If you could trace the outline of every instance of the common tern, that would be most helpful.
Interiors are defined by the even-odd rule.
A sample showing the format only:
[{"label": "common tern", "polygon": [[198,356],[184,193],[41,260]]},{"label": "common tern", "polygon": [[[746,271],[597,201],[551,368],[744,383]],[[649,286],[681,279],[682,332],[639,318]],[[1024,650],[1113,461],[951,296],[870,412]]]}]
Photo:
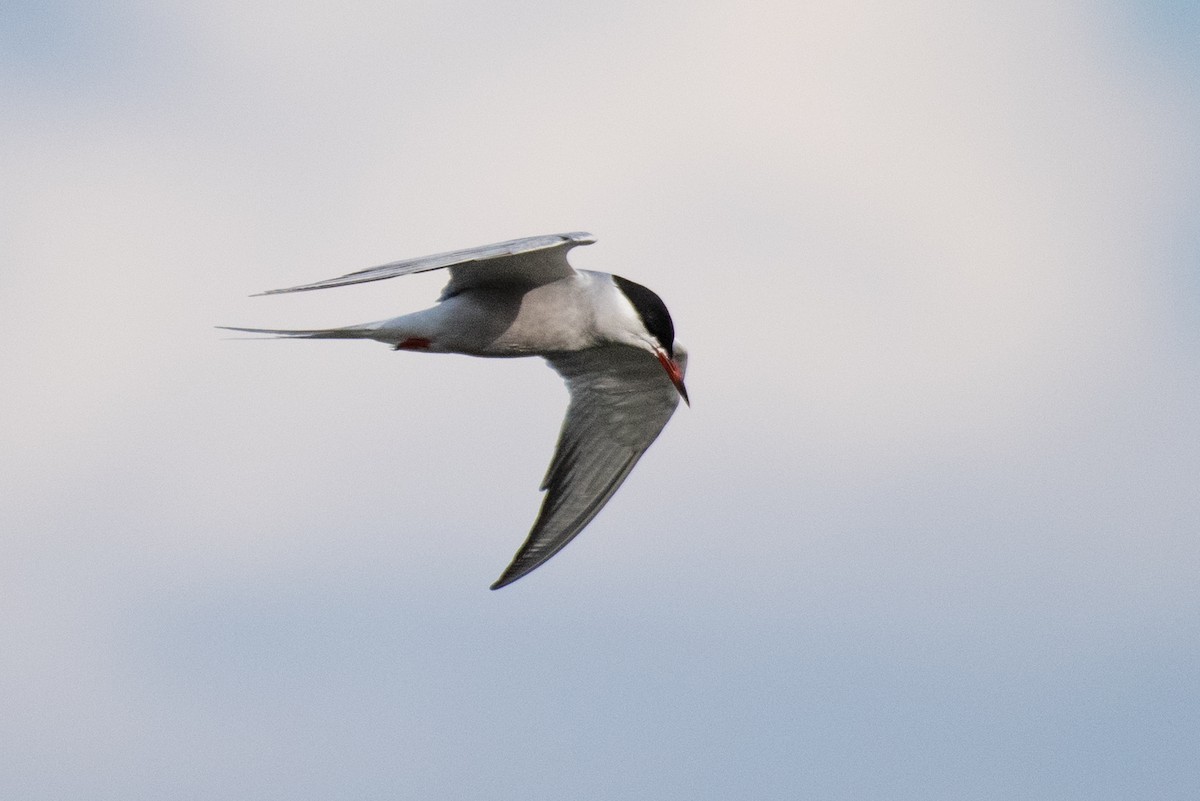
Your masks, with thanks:
[{"label": "common tern", "polygon": [[540,488],[547,493],[531,530],[511,562],[490,589],[499,589],[532,572],[568,544],[602,509],[670,419],[681,397],[689,402],[684,382],[687,352],[675,339],[672,319],[662,300],[650,289],[612,274],[572,269],[567,260],[568,250],[597,241],[588,233],[576,232],[532,237],[385,264],[327,280],[259,293],[265,295],[307,291],[363,283],[445,268],[451,273],[435,307],[385,320],[331,329],[285,330],[221,326],[229,330],[305,339],[370,339],[389,344],[393,349],[492,357],[542,356],[565,380],[571,397],[553,457]]}]

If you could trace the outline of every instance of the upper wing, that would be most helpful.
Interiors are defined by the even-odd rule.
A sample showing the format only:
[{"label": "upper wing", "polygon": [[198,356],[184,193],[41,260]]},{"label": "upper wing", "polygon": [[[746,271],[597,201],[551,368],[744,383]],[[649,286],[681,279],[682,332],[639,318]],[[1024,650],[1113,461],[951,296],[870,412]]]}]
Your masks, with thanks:
[{"label": "upper wing", "polygon": [[[596,516],[659,434],[678,405],[679,394],[653,354],[632,347],[613,345],[548,356],[547,361],[567,382],[571,398],[555,452],[541,488],[547,491],[538,517],[527,538],[492,589],[498,589],[526,575],[556,554]],[[682,368],[686,366],[686,352],[677,345],[676,354]]]},{"label": "upper wing", "polygon": [[572,247],[594,243],[595,238],[584,231],[523,238],[500,243],[395,262],[350,273],[340,277],[297,286],[258,293],[264,295],[304,291],[349,285],[451,267],[451,280],[444,293],[446,297],[470,286],[493,283],[527,283],[534,286],[553,281],[574,274],[565,255]]}]

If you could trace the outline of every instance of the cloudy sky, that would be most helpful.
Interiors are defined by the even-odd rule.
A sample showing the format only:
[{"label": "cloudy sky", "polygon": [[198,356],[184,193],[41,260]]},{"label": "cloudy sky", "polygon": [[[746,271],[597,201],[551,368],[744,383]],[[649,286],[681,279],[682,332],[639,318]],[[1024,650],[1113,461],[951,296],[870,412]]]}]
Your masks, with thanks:
[{"label": "cloudy sky", "polygon": [[[1200,12],[1194,2],[604,2],[9,2],[0,11],[0,548],[0,796],[30,801],[160,799],[1185,799],[1200,785],[1200,406]],[[660,292],[689,351],[691,398],[598,520],[550,564],[502,592],[487,591],[527,532],[566,398],[558,378],[537,360],[493,361],[390,352],[376,343],[235,341],[214,324],[314,327],[377,319],[428,306],[443,280],[435,275],[300,296],[247,296],[400,258],[559,230],[591,230],[600,242],[571,254],[576,266],[622,273]]]}]

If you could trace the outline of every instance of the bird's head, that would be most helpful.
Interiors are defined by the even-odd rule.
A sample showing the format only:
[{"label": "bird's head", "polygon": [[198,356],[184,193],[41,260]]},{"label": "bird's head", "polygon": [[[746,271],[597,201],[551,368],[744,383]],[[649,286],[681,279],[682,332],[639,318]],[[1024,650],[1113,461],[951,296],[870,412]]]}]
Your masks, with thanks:
[{"label": "bird's head", "polygon": [[636,333],[637,345],[653,353],[657,358],[684,401],[690,406],[690,402],[684,381],[687,357],[685,348],[675,342],[673,322],[668,310],[659,296],[650,289],[624,278],[613,275],[613,282],[630,303],[637,315],[642,330]]}]

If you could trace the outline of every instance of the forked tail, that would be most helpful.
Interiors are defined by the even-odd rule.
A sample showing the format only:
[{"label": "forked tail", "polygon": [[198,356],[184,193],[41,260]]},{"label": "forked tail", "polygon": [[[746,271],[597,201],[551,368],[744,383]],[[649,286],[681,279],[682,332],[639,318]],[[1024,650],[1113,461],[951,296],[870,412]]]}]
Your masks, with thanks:
[{"label": "forked tail", "polygon": [[215,326],[220,329],[246,333],[270,335],[279,338],[339,339],[373,339],[378,333],[376,327],[371,325],[357,325],[337,328],[302,330],[288,330],[236,327],[226,326]]}]

